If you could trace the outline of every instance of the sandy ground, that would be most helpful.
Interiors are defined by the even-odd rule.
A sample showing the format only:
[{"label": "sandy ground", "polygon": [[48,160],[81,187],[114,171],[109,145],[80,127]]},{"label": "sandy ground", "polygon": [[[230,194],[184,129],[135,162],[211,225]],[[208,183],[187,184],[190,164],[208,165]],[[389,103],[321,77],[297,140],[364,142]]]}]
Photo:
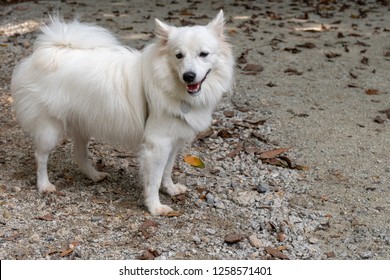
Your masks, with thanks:
[{"label": "sandy ground", "polygon": [[[125,189],[127,177],[136,177],[136,160],[132,154],[95,143],[91,145],[92,155],[101,166],[114,172],[116,178],[110,180],[108,185],[93,185],[77,171],[69,154],[71,149],[69,141],[63,143],[53,157],[52,172],[63,188],[57,196],[41,198],[34,187],[35,176],[32,144],[19,128],[12,112],[9,85],[12,69],[15,63],[30,53],[39,25],[47,19],[47,14],[58,11],[67,18],[73,18],[76,13],[84,20],[104,26],[115,32],[124,43],[140,49],[150,40],[153,29],[153,18],[159,18],[176,25],[205,24],[222,8],[227,18],[227,29],[237,60],[235,93],[231,100],[226,97],[216,114],[215,128],[229,124],[230,115],[255,117],[266,121],[266,126],[258,129],[266,136],[260,142],[266,143],[268,148],[291,147],[287,155],[294,163],[306,167],[297,171],[282,167],[276,169],[294,177],[294,184],[303,187],[287,191],[283,211],[290,215],[304,213],[309,218],[326,220],[303,231],[311,250],[307,253],[298,253],[299,246],[304,246],[292,237],[286,241],[276,233],[262,243],[270,246],[254,245],[253,237],[244,245],[232,248],[221,245],[221,253],[211,257],[218,258],[284,258],[265,248],[273,247],[290,258],[329,259],[390,259],[390,253],[390,74],[390,7],[387,1],[216,1],[206,4],[193,1],[151,1],[141,5],[135,1],[39,1],[0,5],[0,174],[1,214],[0,234],[1,258],[33,259],[41,258],[137,258],[143,254],[168,258],[210,258],[210,253],[201,244],[213,242],[219,231],[231,225],[231,216],[215,207],[208,219],[209,208],[182,206],[180,211],[193,213],[172,219],[158,218],[159,231],[149,245],[140,245],[147,237],[140,227],[149,217],[142,206],[139,189],[132,191]],[[109,251],[110,241],[98,239],[102,232],[113,235],[127,231],[134,232],[133,241],[118,241],[115,253]],[[178,244],[188,236],[197,247],[180,255],[174,247],[158,248],[159,238]],[[210,227],[211,238],[196,238],[193,233],[186,235],[183,228],[203,222]],[[54,223],[50,229],[60,231],[63,240],[48,239],[41,221]],[[188,176],[205,176],[187,167],[179,167],[175,174],[181,179],[183,171]],[[78,224],[87,220],[92,222],[89,232],[80,231],[71,235]],[[191,149],[203,156],[208,155],[208,147],[195,144]],[[217,144],[231,150],[229,138],[221,134]],[[178,230],[179,236],[164,232],[164,223]],[[110,228],[94,229],[93,225],[105,223],[101,219],[111,221]],[[21,230],[32,220],[38,224],[36,234],[31,224],[28,231]],[[243,221],[254,214],[246,215],[244,202],[239,212]],[[239,157],[243,162],[251,156],[239,150]],[[270,167],[264,167],[266,177],[275,171]],[[86,244],[93,244],[94,251],[82,250]],[[235,250],[251,251],[247,254],[236,254]],[[81,187],[82,191],[68,187],[72,184]],[[158,228],[152,224],[146,224],[148,230]],[[62,203],[62,209],[53,210],[58,203]],[[218,181],[213,186],[218,194]],[[248,173],[244,180],[253,179]],[[80,212],[74,213],[75,206]],[[210,157],[211,166],[214,158]]]}]

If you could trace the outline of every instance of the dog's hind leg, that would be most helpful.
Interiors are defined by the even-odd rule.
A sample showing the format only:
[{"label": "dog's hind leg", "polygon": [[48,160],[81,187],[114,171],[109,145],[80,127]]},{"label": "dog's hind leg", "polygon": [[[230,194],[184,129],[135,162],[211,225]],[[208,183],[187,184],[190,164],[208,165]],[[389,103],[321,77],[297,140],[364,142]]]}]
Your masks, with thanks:
[{"label": "dog's hind leg", "polygon": [[34,140],[36,148],[35,151],[35,155],[37,166],[37,184],[39,192],[54,192],[56,188],[49,180],[47,170],[48,158],[51,151],[57,144],[60,138],[63,134],[63,126],[58,120],[52,119],[37,120],[38,124],[34,133]]},{"label": "dog's hind leg", "polygon": [[164,170],[162,181],[162,185],[165,189],[169,195],[174,196],[180,194],[185,193],[187,189],[187,187],[183,185],[178,183],[174,184],[172,180],[172,171],[175,161],[178,150],[182,147],[181,143],[176,143],[176,145],[174,145],[172,150],[169,156],[169,158]]},{"label": "dog's hind leg", "polygon": [[109,174],[104,172],[100,172],[95,169],[91,164],[88,158],[88,148],[87,148],[89,140],[89,137],[87,137],[83,136],[78,133],[73,133],[74,144],[74,148],[73,152],[75,161],[86,176],[92,180],[92,181],[97,182],[102,180],[109,176]]}]

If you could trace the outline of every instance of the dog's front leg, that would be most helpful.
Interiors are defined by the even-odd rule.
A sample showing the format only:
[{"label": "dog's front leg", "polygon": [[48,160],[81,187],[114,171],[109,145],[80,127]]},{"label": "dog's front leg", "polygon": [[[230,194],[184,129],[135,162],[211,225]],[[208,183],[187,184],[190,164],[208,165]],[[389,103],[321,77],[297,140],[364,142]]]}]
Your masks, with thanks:
[{"label": "dog's front leg", "polygon": [[172,142],[168,139],[158,139],[158,141],[154,141],[146,137],[140,155],[141,173],[143,178],[144,188],[145,204],[152,215],[165,215],[173,211],[169,206],[161,204],[159,197],[159,188],[160,188],[164,171],[172,151]]},{"label": "dog's front leg", "polygon": [[163,187],[169,195],[174,196],[180,194],[185,193],[187,189],[184,185],[178,183],[174,184],[172,180],[172,172],[176,157],[177,153],[182,147],[184,145],[183,141],[178,140],[173,146],[171,153],[170,153],[168,161],[165,167],[162,179],[162,185]]}]

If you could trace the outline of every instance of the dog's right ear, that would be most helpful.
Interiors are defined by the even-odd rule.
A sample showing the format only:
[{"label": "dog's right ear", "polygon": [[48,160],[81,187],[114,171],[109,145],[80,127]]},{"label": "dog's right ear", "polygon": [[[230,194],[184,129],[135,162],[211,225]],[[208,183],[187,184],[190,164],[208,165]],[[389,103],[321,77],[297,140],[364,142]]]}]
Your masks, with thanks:
[{"label": "dog's right ear", "polygon": [[157,19],[155,19],[155,33],[156,37],[160,39],[165,42],[169,41],[168,40],[171,27],[168,25]]}]

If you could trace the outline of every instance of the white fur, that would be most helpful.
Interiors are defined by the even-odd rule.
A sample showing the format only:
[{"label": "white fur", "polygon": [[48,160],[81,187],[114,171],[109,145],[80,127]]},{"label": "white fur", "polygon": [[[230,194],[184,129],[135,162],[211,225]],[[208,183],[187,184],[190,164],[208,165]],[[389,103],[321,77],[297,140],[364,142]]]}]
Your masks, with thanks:
[{"label": "white fur", "polygon": [[[14,70],[11,88],[16,114],[23,128],[32,134],[36,149],[35,153],[37,164],[37,184],[40,192],[55,192],[55,187],[49,180],[47,173],[47,161],[50,152],[62,137],[69,135],[74,139],[74,159],[86,175],[94,181],[103,180],[108,174],[96,171],[88,160],[87,145],[91,137],[133,149],[140,149],[140,162],[144,185],[145,204],[153,215],[164,215],[173,210],[169,207],[160,203],[158,192],[161,185],[170,196],[186,192],[186,186],[172,183],[171,174],[177,151],[186,143],[190,142],[198,132],[207,129],[211,121],[211,115],[223,93],[231,89],[233,78],[233,56],[229,45],[225,41],[223,31],[224,22],[222,10],[213,21],[205,26],[198,26],[177,28],[156,20],[156,41],[148,46],[141,52],[124,47],[106,30],[97,26],[84,24],[77,21],[66,23],[56,18],[51,19],[51,23],[44,27],[34,46],[33,54],[20,63]],[[199,83],[207,75],[197,96],[188,94],[183,76],[188,70],[196,74],[195,83]],[[208,52],[208,57],[199,57],[200,52]],[[175,56],[179,51],[184,56],[181,60]]]}]

